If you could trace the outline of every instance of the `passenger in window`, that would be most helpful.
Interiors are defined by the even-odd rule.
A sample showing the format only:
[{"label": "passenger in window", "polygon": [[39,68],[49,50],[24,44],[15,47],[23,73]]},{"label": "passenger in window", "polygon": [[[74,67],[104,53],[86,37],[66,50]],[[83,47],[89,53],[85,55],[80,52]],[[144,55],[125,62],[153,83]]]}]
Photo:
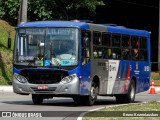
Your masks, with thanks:
[{"label": "passenger in window", "polygon": [[108,49],[108,57],[109,59],[112,58],[112,53],[111,49]]},{"label": "passenger in window", "polygon": [[115,61],[116,57],[116,53],[113,53],[112,56],[112,57]]},{"label": "passenger in window", "polygon": [[143,61],[144,60],[144,56],[140,53],[138,49],[134,49],[133,52],[133,60],[142,60]]},{"label": "passenger in window", "polygon": [[139,60],[139,50],[138,49],[134,49],[133,52],[133,60]]},{"label": "passenger in window", "polygon": [[74,54],[76,50],[75,51],[74,43],[75,45],[74,41],[65,41],[67,42],[63,42],[61,45],[60,53],[61,52],[60,54]]},{"label": "passenger in window", "polygon": [[129,60],[130,58],[130,52],[128,48],[124,49],[122,52],[122,56],[124,60]]},{"label": "passenger in window", "polygon": [[99,58],[102,58],[102,51],[98,51],[98,54]]},{"label": "passenger in window", "polygon": [[121,57],[121,56],[118,52],[117,54],[117,59],[120,59]]},{"label": "passenger in window", "polygon": [[105,59],[111,59],[112,57],[111,49],[103,48],[101,53],[99,54],[102,54],[102,58]]},{"label": "passenger in window", "polygon": [[112,57],[112,52],[110,48],[108,50],[107,48],[107,53],[105,57],[107,59],[111,59]]},{"label": "passenger in window", "polygon": [[98,54],[96,50],[92,53],[94,54],[94,58],[98,58]]}]

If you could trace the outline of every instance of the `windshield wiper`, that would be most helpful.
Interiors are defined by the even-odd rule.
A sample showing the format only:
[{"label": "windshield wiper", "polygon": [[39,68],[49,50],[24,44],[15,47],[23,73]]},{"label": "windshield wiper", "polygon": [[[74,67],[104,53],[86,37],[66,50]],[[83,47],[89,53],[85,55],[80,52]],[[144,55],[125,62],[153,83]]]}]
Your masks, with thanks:
[{"label": "windshield wiper", "polygon": [[[62,67],[60,63],[57,63],[59,69],[62,69]],[[57,60],[57,62],[58,62],[58,61]]]},{"label": "windshield wiper", "polygon": [[58,67],[56,68],[61,69],[62,68],[60,62],[59,64],[59,60],[58,62],[56,58],[55,57],[54,61],[56,64],[57,65],[52,64],[52,63],[51,61],[51,66],[49,67]]}]

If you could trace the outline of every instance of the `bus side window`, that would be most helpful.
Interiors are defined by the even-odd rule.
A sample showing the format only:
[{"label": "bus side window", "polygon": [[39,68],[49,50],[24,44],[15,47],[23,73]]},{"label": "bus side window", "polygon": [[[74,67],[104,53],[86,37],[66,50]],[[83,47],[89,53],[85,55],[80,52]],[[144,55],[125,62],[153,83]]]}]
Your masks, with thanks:
[{"label": "bus side window", "polygon": [[138,61],[140,57],[139,44],[139,37],[137,36],[131,36],[131,41],[132,55],[132,60]]},{"label": "bus side window", "polygon": [[140,54],[141,52],[140,60],[143,61],[147,61],[148,60],[148,56],[147,45],[147,38],[145,37],[140,37],[139,41],[140,39]]},{"label": "bus side window", "polygon": [[91,35],[90,31],[82,31],[82,56],[83,60],[82,64],[84,65],[88,63],[90,60],[90,45]]},{"label": "bus side window", "polygon": [[131,47],[134,48],[139,48],[139,37],[137,36],[131,36]]},{"label": "bus side window", "polygon": [[102,45],[106,47],[110,47],[111,45],[111,34],[109,33],[103,33],[102,36]]},{"label": "bus side window", "polygon": [[111,44],[111,33],[103,32],[102,35],[102,59],[111,59],[112,57]]},{"label": "bus side window", "polygon": [[113,34],[112,37],[112,47],[118,47],[119,49],[120,45],[120,38],[121,38],[120,34]]},{"label": "bus side window", "polygon": [[102,47],[101,46],[102,42],[101,37],[101,33],[99,32],[94,31],[93,34],[93,54],[94,58],[102,58]]},{"label": "bus side window", "polygon": [[117,60],[117,59],[121,59],[121,49],[120,48],[121,44],[120,43],[121,39],[121,35],[119,34],[112,34],[112,59]]},{"label": "bus side window", "polygon": [[131,57],[130,52],[130,42],[131,44],[130,40],[130,36],[125,34],[123,34],[122,37],[122,59],[125,60],[130,60]]},{"label": "bus side window", "polygon": [[122,35],[122,46],[123,48],[127,48],[130,47],[130,36],[128,35]]},{"label": "bus side window", "polygon": [[99,32],[93,32],[93,44],[96,45],[101,45],[101,33]]}]

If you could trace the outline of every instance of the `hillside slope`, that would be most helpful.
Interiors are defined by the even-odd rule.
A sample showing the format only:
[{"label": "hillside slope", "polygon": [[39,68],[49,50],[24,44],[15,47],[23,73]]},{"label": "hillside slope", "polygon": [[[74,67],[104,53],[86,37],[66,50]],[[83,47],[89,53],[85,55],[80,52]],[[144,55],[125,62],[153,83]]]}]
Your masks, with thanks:
[{"label": "hillside slope", "polygon": [[[2,20],[0,20],[0,85],[9,85],[11,84],[12,74],[12,61],[13,51],[13,47],[15,35],[15,31],[14,27],[10,25],[6,22]],[[7,48],[7,41],[9,36],[9,32],[10,32],[12,41],[12,47],[11,49]]]}]

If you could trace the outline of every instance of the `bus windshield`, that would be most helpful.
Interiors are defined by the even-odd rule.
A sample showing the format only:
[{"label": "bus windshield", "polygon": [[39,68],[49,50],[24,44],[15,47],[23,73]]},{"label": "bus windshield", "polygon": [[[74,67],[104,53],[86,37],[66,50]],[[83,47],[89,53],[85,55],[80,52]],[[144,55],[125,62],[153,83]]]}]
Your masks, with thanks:
[{"label": "bus windshield", "polygon": [[15,46],[14,58],[14,62],[15,64],[37,66],[70,66],[77,65],[78,63],[78,49],[79,33],[77,28],[19,28],[17,34]]}]

